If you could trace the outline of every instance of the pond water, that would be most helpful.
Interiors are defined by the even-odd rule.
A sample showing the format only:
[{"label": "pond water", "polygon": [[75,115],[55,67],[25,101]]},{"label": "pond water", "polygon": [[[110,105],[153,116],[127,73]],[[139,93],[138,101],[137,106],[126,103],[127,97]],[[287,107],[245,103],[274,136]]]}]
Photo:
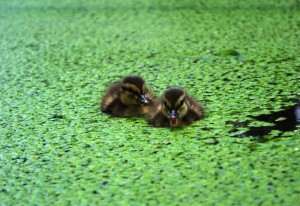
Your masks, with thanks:
[{"label": "pond water", "polygon": [[[278,205],[282,206],[300,205],[300,162],[299,108],[297,102],[291,107],[283,101],[297,96],[300,87],[299,76],[300,60],[299,56],[300,16],[298,0],[239,1],[151,0],[62,0],[58,1],[10,0],[0,2],[0,49],[0,205],[168,205]],[[205,106],[206,117],[186,127],[176,129],[151,127],[143,117],[125,118],[115,118],[99,113],[99,102],[107,86],[127,75],[138,75],[144,78],[148,86],[158,97],[169,87],[181,87]]]}]

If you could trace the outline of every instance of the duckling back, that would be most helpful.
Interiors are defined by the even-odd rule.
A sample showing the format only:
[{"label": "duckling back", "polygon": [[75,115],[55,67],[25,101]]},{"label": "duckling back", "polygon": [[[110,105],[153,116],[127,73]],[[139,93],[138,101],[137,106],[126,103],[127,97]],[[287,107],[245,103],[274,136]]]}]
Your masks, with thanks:
[{"label": "duckling back", "polygon": [[109,114],[115,116],[120,116],[118,115],[119,113],[121,117],[122,115],[122,110],[123,110],[125,105],[122,104],[120,97],[120,93],[119,91],[121,87],[121,85],[120,83],[116,83],[109,87],[105,94],[102,98],[102,100],[100,104],[100,108],[103,113]]}]

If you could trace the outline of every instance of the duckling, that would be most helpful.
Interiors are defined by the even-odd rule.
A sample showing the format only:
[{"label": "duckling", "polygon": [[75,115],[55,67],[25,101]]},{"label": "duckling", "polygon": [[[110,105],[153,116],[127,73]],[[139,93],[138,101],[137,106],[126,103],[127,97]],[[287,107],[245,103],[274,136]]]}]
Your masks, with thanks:
[{"label": "duckling", "polygon": [[109,114],[116,117],[127,117],[141,115],[145,114],[149,108],[147,105],[151,105],[155,97],[151,93],[142,78],[138,76],[129,76],[124,78],[121,82],[118,82],[109,87],[106,93],[103,97],[100,106],[102,112]]},{"label": "duckling", "polygon": [[163,96],[160,102],[152,106],[152,108],[147,115],[148,121],[151,124],[158,127],[179,127],[190,124],[193,122],[198,120],[204,117],[204,110],[202,106],[194,99],[181,89],[173,88],[166,91]]}]

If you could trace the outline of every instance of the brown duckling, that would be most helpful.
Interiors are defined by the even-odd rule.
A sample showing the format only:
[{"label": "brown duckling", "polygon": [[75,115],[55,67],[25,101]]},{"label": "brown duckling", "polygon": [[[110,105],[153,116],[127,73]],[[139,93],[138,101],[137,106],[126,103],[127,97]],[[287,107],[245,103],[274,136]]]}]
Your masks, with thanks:
[{"label": "brown duckling", "polygon": [[141,77],[137,76],[128,76],[121,81],[116,83],[109,87],[106,93],[103,97],[100,107],[102,112],[118,117],[127,117],[141,115],[145,114],[148,110],[150,104],[151,105],[155,97],[151,94],[144,81]]},{"label": "brown duckling", "polygon": [[204,117],[204,109],[196,100],[189,96],[186,92],[181,89],[173,88],[166,91],[163,96],[160,102],[154,105],[147,115],[149,123],[155,126],[160,127],[179,127],[190,124],[193,122],[198,120]]}]

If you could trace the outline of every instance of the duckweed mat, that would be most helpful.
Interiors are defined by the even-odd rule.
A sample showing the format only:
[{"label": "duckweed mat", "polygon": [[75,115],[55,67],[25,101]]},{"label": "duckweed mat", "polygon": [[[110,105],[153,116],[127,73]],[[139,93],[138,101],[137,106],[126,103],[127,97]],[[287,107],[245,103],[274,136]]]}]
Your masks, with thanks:
[{"label": "duckweed mat", "polygon": [[[300,205],[300,150],[299,130],[285,132],[277,139],[278,130],[272,131],[264,137],[267,141],[261,142],[258,137],[234,138],[248,129],[244,127],[232,134],[233,122],[250,121],[251,127],[265,124],[249,117],[278,111],[293,104],[288,99],[299,99],[300,49],[300,4],[298,0],[278,1],[195,1],[155,0],[151,1],[133,0],[91,0],[29,1],[5,0],[0,2],[0,68],[0,135],[0,205],[248,205]],[[137,117],[125,119],[110,117],[99,112],[99,103],[107,85],[129,74],[141,75],[155,94],[160,96],[167,87],[180,86],[204,104],[206,111],[206,118],[182,129],[155,128],[148,125],[145,119]]]}]

